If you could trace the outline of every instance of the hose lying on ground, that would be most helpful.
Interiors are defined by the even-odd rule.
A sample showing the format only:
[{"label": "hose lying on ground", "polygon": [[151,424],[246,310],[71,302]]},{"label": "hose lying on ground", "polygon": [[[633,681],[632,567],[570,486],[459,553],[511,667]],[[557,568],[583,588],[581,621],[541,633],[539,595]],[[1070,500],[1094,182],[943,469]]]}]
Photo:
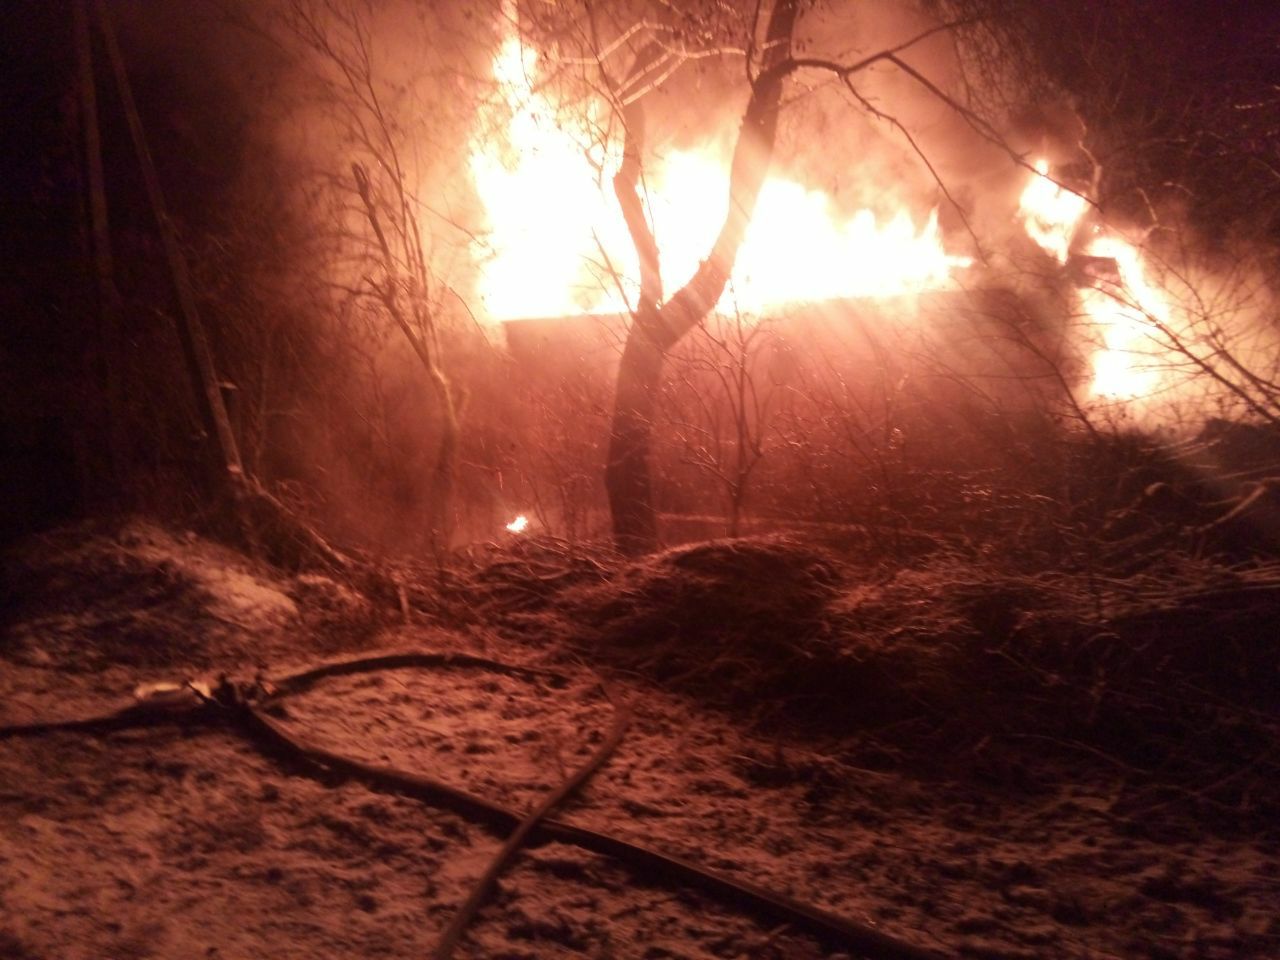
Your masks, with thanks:
[{"label": "hose lying on ground", "polygon": [[621,742],[630,721],[630,712],[626,707],[619,708],[615,701],[614,717],[610,732],[601,746],[585,764],[566,779],[521,821],[474,886],[472,891],[438,941],[433,956],[435,960],[450,960],[467,927],[490,894],[501,872],[523,845],[527,837],[549,814],[552,810],[580,788],[608,759]]},{"label": "hose lying on ground", "polygon": [[[124,728],[154,724],[233,721],[253,740],[279,759],[336,772],[376,787],[449,808],[510,837],[459,914],[463,927],[481,903],[494,876],[525,841],[562,842],[623,861],[634,868],[689,883],[738,906],[748,907],[832,944],[886,960],[943,960],[944,954],[902,941],[865,925],[746,881],[608,834],[545,817],[546,813],[588,778],[604,762],[620,737],[627,714],[620,710],[609,738],[595,756],[528,816],[448,784],[393,768],[376,766],[338,754],[295,735],[267,713],[272,706],[328,677],[411,667],[471,667],[563,685],[568,681],[563,675],[470,655],[413,651],[337,661],[271,681],[240,685],[223,680],[211,689],[190,684],[191,696],[178,704],[168,697],[161,703],[140,702],[102,715],[57,721],[0,726],[0,739],[57,732],[105,733]],[[447,958],[462,930],[461,925],[452,940],[442,940],[436,957]]]}]

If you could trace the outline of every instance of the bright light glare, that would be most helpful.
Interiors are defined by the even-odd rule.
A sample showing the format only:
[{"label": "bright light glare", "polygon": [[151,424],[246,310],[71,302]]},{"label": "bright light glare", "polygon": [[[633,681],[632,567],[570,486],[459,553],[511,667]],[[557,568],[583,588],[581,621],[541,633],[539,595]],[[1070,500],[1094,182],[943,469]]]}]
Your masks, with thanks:
[{"label": "bright light glare", "polygon": [[[479,113],[470,159],[471,175],[486,212],[488,232],[474,247],[480,272],[478,290],[489,318],[503,320],[625,311],[639,286],[637,255],[610,185],[620,160],[618,143],[600,138],[608,119],[591,106],[563,111],[539,89],[540,59],[535,51],[508,35],[491,65],[501,96]],[[789,304],[850,297],[886,297],[949,288],[954,271],[971,262],[945,250],[936,215],[887,204],[884,210],[839,211],[827,194],[779,177],[766,180],[720,310],[755,313]],[[668,296],[689,280],[711,247],[728,210],[729,160],[718,147],[687,151],[670,150],[648,162],[644,180],[646,206],[659,246],[664,287]]]},{"label": "bright light glare", "polygon": [[1131,401],[1150,396],[1162,386],[1163,349],[1153,335],[1170,324],[1170,308],[1164,293],[1148,278],[1142,252],[1128,240],[1107,229],[1077,245],[1077,233],[1090,204],[1086,198],[1057,185],[1048,176],[1048,161],[1038,160],[1035,165],[1036,172],[1020,197],[1020,208],[1028,234],[1048,253],[1065,265],[1075,246],[1081,246],[1088,256],[1114,262],[1119,283],[1099,282],[1079,289],[1079,301],[1089,321],[1089,335],[1097,345],[1091,359],[1093,374],[1090,393],[1096,398]]}]

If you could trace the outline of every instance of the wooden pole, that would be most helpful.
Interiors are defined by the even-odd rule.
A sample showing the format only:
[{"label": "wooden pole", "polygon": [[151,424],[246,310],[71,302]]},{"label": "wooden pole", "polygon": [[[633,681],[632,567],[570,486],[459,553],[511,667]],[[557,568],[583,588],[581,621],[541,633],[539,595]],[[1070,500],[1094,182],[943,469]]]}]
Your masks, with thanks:
[{"label": "wooden pole", "polygon": [[228,497],[233,516],[247,545],[257,553],[261,546],[257,535],[258,521],[284,532],[280,539],[303,550],[305,560],[318,560],[335,569],[350,570],[351,561],[328,544],[318,533],[294,515],[244,471],[223,391],[225,384],[219,380],[198,308],[188,267],[163,198],[159,179],[144,133],[118,43],[104,0],[92,0],[93,8],[104,42],[149,200],[157,224],[179,302],[181,316],[177,328],[206,434],[216,442],[216,448],[206,445],[216,494]]},{"label": "wooden pole", "polygon": [[119,294],[114,282],[114,267],[103,168],[99,119],[88,14],[85,0],[76,0],[74,7],[74,26],[84,138],[85,162],[87,173],[92,254],[97,292],[99,325],[98,352],[104,385],[109,455],[117,487],[125,481],[126,449],[123,415],[123,394],[120,377],[121,352],[120,347],[121,312]]},{"label": "wooden pole", "polygon": [[98,25],[102,33],[152,210],[157,221],[164,250],[176,289],[181,315],[178,330],[188,368],[196,391],[201,418],[207,434],[216,441],[221,462],[215,465],[218,481],[228,483],[234,490],[240,487],[243,471],[237,444],[223,401],[220,384],[205,331],[201,321],[186,261],[178,242],[175,228],[168,216],[156,169],[147,144],[115,33],[103,0],[93,0]]}]

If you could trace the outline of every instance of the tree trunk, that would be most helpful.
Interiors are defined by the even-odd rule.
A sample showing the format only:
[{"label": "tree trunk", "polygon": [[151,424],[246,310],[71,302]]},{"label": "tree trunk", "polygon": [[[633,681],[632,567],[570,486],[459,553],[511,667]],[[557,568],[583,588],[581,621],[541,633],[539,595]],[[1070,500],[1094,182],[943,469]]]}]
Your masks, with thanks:
[{"label": "tree trunk", "polygon": [[[643,220],[629,215],[626,220],[642,262],[641,294],[619,366],[605,480],[612,516],[615,544],[622,553],[635,555],[657,549],[658,539],[650,460],[654,414],[665,354],[687,333],[704,320],[725,290],[772,158],[782,84],[789,68],[790,43],[799,0],[777,0],[770,16],[762,70],[753,83],[731,164],[729,210],[713,248],[691,280],[659,308],[647,292],[656,286],[644,268],[652,255],[652,236]],[[638,103],[627,111],[628,139],[623,164],[614,185],[625,214],[631,207],[631,197],[639,188]]]},{"label": "tree trunk", "polygon": [[180,316],[177,331],[196,397],[197,405],[208,440],[201,446],[208,464],[200,479],[216,497],[224,499],[239,524],[247,523],[241,502],[245,481],[237,440],[228,417],[210,343],[199,313],[198,304],[188,265],[163,197],[159,176],[150,151],[116,35],[105,0],[94,0],[92,9],[102,36],[149,203],[155,220],[176,293]]},{"label": "tree trunk", "polygon": [[84,139],[84,157],[89,191],[90,241],[94,264],[99,324],[94,369],[101,375],[104,384],[105,412],[111,469],[112,495],[119,499],[128,480],[123,394],[120,376],[121,354],[121,303],[116,284],[108,214],[89,15],[87,0],[78,0],[74,7],[74,21]]},{"label": "tree trunk", "polygon": [[657,525],[649,462],[656,397],[661,383],[664,353],[651,337],[637,334],[634,324],[625,345],[617,377],[615,406],[605,476],[616,547],[625,554],[634,555],[654,549],[657,543]]},{"label": "tree trunk", "polygon": [[428,371],[440,405],[441,417],[441,435],[437,451],[437,458],[430,485],[429,494],[431,506],[429,520],[432,550],[438,555],[449,548],[454,525],[454,499],[461,426],[458,404],[455,399],[453,386],[434,362]]}]

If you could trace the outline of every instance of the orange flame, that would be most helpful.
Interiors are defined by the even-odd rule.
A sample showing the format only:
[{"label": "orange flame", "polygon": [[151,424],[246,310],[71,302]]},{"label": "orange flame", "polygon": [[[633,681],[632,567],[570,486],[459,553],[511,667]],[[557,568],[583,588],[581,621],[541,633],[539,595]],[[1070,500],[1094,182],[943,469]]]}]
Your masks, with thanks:
[{"label": "orange flame", "polygon": [[1087,248],[1089,255],[1114,260],[1120,282],[1112,289],[1103,284],[1081,290],[1082,303],[1103,346],[1092,357],[1093,374],[1092,391],[1095,396],[1120,400],[1134,400],[1150,396],[1162,386],[1163,376],[1159,368],[1163,351],[1152,336],[1161,328],[1167,328],[1170,312],[1166,296],[1148,280],[1141,253],[1132,244],[1118,237],[1103,235],[1092,240]]},{"label": "orange flame", "polygon": [[[510,35],[495,56],[492,69],[502,97],[479,118],[487,134],[474,138],[469,166],[489,220],[489,234],[476,249],[480,270],[479,293],[489,316],[497,320],[625,311],[639,284],[636,254],[608,184],[619,160],[617,144],[602,144],[597,133],[606,125],[588,109],[566,119],[536,87],[538,54]],[[755,312],[793,302],[845,297],[896,295],[948,287],[954,270],[971,262],[945,251],[935,212],[918,223],[905,208],[884,220],[866,208],[845,219],[835,215],[829,196],[780,177],[766,181],[720,310]],[[728,205],[728,165],[723,157],[709,151],[669,152],[646,173],[647,205],[660,251],[664,287],[669,294],[687,282],[713,243]]]},{"label": "orange flame", "polygon": [[1058,184],[1048,177],[1049,167],[1047,160],[1042,159],[1035,162],[1036,175],[1029,182],[1020,199],[1020,207],[1028,234],[1047,252],[1063,263],[1067,261],[1074,236],[1089,205],[1088,199]]},{"label": "orange flame", "polygon": [[[1135,400],[1149,397],[1164,385],[1163,360],[1166,354],[1156,335],[1169,327],[1171,312],[1167,296],[1149,278],[1140,248],[1105,227],[1083,245],[1083,253],[1115,264],[1115,280],[1100,280],[1079,290],[1080,305],[1090,322],[1090,335],[1098,345],[1091,358],[1092,373],[1091,395],[1098,399]],[[1028,234],[1046,251],[1062,263],[1067,263],[1090,200],[1055,183],[1048,176],[1048,161],[1038,160],[1035,165],[1036,173],[1021,194],[1020,208]]]}]

